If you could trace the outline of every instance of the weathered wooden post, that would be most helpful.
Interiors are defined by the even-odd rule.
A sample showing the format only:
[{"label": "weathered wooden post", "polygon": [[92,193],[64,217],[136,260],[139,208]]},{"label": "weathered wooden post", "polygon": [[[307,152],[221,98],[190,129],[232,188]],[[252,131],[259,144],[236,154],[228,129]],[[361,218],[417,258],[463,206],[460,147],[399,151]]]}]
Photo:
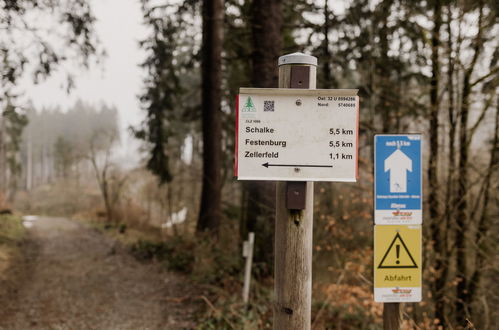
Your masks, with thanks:
[{"label": "weathered wooden post", "polygon": [[[275,248],[275,287],[274,330],[310,330],[311,322],[312,272],[312,252],[313,214],[313,182],[277,182],[276,195]],[[296,53],[279,57],[279,88],[289,88],[316,89],[316,75],[317,57]]]},{"label": "weathered wooden post", "polygon": [[383,326],[384,330],[399,330],[401,325],[402,319],[401,307],[401,303],[384,303],[383,310]]}]

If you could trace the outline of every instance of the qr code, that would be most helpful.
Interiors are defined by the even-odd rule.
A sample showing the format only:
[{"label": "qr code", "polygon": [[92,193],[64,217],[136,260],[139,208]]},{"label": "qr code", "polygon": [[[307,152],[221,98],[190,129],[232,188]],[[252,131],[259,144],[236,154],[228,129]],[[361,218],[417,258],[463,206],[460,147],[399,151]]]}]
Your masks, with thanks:
[{"label": "qr code", "polygon": [[268,111],[273,112],[274,110],[274,101],[264,101],[264,111],[266,112]]}]

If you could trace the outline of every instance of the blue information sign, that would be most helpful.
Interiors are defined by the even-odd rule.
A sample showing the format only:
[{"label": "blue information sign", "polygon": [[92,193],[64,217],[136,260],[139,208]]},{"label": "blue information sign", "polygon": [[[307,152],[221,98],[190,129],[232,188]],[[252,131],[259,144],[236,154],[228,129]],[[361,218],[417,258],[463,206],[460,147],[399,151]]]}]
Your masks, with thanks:
[{"label": "blue information sign", "polygon": [[375,208],[375,224],[422,224],[422,139],[420,134],[404,134],[402,135],[376,135],[374,140],[375,150],[375,194],[374,198]]}]

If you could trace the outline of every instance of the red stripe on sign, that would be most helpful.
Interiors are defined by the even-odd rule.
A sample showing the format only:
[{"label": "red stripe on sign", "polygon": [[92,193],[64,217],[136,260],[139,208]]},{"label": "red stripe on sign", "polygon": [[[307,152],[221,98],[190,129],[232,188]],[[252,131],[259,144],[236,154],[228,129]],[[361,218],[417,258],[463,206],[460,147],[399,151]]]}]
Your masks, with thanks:
[{"label": "red stripe on sign", "polygon": [[360,107],[360,97],[358,96],[356,96],[357,109],[357,125],[356,144],[356,164],[355,162],[356,170],[355,168],[356,176],[357,181],[359,178],[359,167],[358,162],[359,164],[359,154],[358,150],[359,150],[359,127]]},{"label": "red stripe on sign", "polygon": [[238,148],[239,128],[239,95],[240,94],[236,95],[236,116],[235,135],[235,148],[234,167],[234,176],[237,177],[238,175]]}]

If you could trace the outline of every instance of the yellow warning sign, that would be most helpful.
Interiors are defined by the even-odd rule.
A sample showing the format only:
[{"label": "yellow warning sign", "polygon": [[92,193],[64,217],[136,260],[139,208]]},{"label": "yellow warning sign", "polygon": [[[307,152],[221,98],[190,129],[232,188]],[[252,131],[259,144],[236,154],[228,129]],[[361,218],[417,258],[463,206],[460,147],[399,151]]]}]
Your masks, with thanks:
[{"label": "yellow warning sign", "polygon": [[421,229],[421,225],[376,225],[374,239],[374,277],[375,297],[376,301],[382,301],[386,302],[395,301],[420,301],[421,291],[421,280],[422,276],[421,265],[422,242]]},{"label": "yellow warning sign", "polygon": [[382,258],[377,268],[395,268],[399,269],[404,268],[419,268],[401,236],[397,231],[393,239]]}]

